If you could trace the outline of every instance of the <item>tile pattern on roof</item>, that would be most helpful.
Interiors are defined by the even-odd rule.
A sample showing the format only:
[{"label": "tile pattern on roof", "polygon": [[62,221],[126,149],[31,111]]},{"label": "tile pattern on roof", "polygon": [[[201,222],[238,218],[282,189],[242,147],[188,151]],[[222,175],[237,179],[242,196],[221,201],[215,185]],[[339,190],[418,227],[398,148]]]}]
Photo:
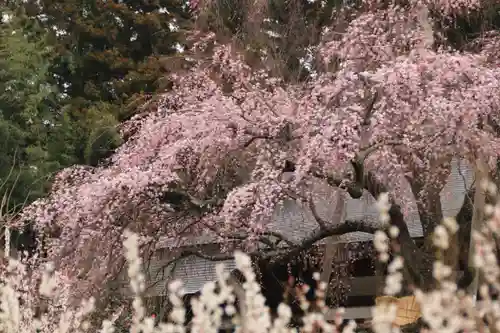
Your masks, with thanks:
[{"label": "tile pattern on roof", "polygon": [[174,280],[182,281],[185,294],[197,293],[207,281],[217,281],[216,268],[217,263],[223,263],[226,272],[230,272],[236,268],[234,260],[229,260],[218,262],[211,261],[194,256],[190,256],[179,260],[173,265],[167,268],[165,266],[169,261],[168,256],[159,256],[155,259],[152,259],[149,265],[147,277],[147,294],[152,295],[167,295],[168,283]]}]

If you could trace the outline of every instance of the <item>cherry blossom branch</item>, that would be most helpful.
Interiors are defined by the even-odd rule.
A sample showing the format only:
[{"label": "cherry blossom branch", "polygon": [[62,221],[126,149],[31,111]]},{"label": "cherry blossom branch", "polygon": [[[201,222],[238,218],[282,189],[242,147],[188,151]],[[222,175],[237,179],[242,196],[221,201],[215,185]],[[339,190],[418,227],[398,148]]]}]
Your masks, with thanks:
[{"label": "cherry blossom branch", "polygon": [[282,241],[289,245],[293,246],[297,244],[291,240],[280,233],[271,231],[265,231],[267,232],[263,232],[263,235],[277,238],[279,242]]},{"label": "cherry blossom branch", "polygon": [[359,163],[364,163],[364,162],[369,156],[370,155],[381,148],[385,146],[392,146],[403,145],[403,141],[401,140],[388,140],[384,141],[376,142],[365,147],[361,148],[360,152],[357,157],[355,161]]},{"label": "cherry blossom branch", "polygon": [[[275,253],[282,251],[277,249],[277,245],[282,241],[286,243],[290,247],[297,247],[301,245],[292,241],[280,233],[271,231],[265,231],[258,239],[258,241],[268,246],[272,252],[269,252],[269,256],[271,256]],[[206,260],[213,261],[221,261],[228,260],[233,258],[233,254],[224,254],[210,255],[205,253],[201,250],[196,250],[188,249],[180,252],[180,254],[162,266],[162,269],[166,268],[178,261],[184,258],[191,256],[195,256]],[[240,240],[248,238],[248,234],[244,234],[234,234],[227,237],[230,240]],[[261,248],[260,250],[253,252],[249,254],[253,257],[268,257],[268,255],[263,255]],[[278,239],[278,242],[273,243],[269,237],[274,237]]]},{"label": "cherry blossom branch", "polygon": [[167,268],[175,264],[179,261],[190,256],[193,256],[210,261],[215,261],[213,262],[230,260],[234,258],[234,254],[224,254],[210,255],[200,250],[185,249],[187,250],[183,250],[174,258],[170,260],[159,268],[157,272],[163,272]]},{"label": "cherry blossom branch", "polygon": [[251,138],[246,141],[243,145],[244,148],[246,148],[250,146],[253,142],[259,139],[273,139],[273,137],[267,135],[263,135],[253,134]]},{"label": "cherry blossom branch", "polygon": [[287,142],[302,138],[300,136],[292,137],[292,124],[288,122],[285,122],[276,135],[271,136],[270,134],[261,133],[258,131],[247,129],[243,132],[247,135],[252,136],[243,144],[243,148],[247,148],[255,141],[259,139],[270,140],[277,140]]},{"label": "cherry blossom branch", "polygon": [[[295,246],[298,244],[297,243],[284,236],[284,235],[278,232],[272,231],[265,231],[258,234],[260,235],[258,239],[258,241],[262,242],[262,243],[274,248],[281,242],[283,242],[290,246]],[[229,238],[242,239],[246,239],[248,236],[248,234],[234,234],[227,237]],[[273,243],[270,237],[273,237],[277,239],[277,241]],[[269,243],[273,245],[269,245],[269,244]]]},{"label": "cherry blossom branch", "polygon": [[[277,248],[275,243],[273,242],[268,238],[264,236],[260,236],[259,238],[258,236],[258,241],[263,244],[267,246],[272,249],[276,249]],[[244,240],[248,238],[248,234],[234,234],[227,237],[228,240]]]},{"label": "cherry blossom branch", "polygon": [[177,258],[172,261],[176,261],[189,256],[195,256],[200,258],[203,259],[211,261],[223,261],[232,259],[235,257],[231,254],[225,254],[209,255],[201,251],[189,250],[183,250]]},{"label": "cherry blossom branch", "polygon": [[425,187],[416,180],[410,180],[410,186],[416,202],[424,237],[427,237],[431,235],[436,224],[443,220],[443,214],[441,202],[439,195],[443,187],[435,188]]},{"label": "cherry blossom branch", "polygon": [[[295,246],[297,243],[291,240],[287,237],[280,233],[275,231],[265,231],[259,233],[258,241],[265,245],[266,245],[270,248],[275,249],[280,242],[283,242],[290,246]],[[226,236],[226,238],[230,240],[243,240],[249,237],[247,233],[234,233]],[[204,226],[212,231],[212,232],[217,233],[218,231],[217,229],[208,225],[204,224]],[[191,226],[197,223],[204,223],[200,221],[195,221],[196,222],[189,225]],[[187,227],[186,226],[181,233],[186,231]],[[271,237],[276,239],[273,243]],[[178,242],[176,246],[181,246]]]},{"label": "cherry blossom branch", "polygon": [[172,206],[172,210],[175,211],[175,206],[180,205],[178,204],[186,203],[193,207],[195,207],[199,209],[203,209],[212,207],[212,206],[221,204],[224,201],[217,197],[214,197],[208,200],[204,200],[197,198],[185,191],[180,190],[176,189],[171,189],[162,195],[165,202]]},{"label": "cherry blossom branch", "polygon": [[357,199],[362,196],[362,188],[354,181],[349,179],[341,178],[333,177],[335,176],[325,174],[318,170],[313,169],[310,172],[311,175],[316,178],[325,180],[329,185],[333,187],[337,187],[344,190],[348,192],[351,198]]},{"label": "cherry blossom branch", "polygon": [[325,225],[325,227],[316,229],[308,236],[300,242],[297,246],[278,250],[279,251],[266,253],[263,257],[270,259],[270,264],[275,264],[286,260],[297,255],[310,248],[316,243],[328,237],[355,232],[361,232],[373,234],[378,229],[377,226],[371,225],[365,221],[359,220],[347,220],[343,223],[335,225]]}]

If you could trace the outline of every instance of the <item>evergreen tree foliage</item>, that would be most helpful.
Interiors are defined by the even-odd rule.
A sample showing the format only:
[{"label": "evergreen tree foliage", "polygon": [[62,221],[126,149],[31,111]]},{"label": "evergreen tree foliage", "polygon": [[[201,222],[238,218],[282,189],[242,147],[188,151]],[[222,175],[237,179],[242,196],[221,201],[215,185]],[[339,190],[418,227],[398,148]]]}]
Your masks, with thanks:
[{"label": "evergreen tree foliage", "polygon": [[2,196],[5,192],[9,198],[8,208],[17,209],[26,201],[28,202],[44,193],[47,187],[47,179],[51,173],[73,161],[64,161],[65,155],[56,156],[51,154],[49,144],[58,128],[56,124],[58,115],[54,113],[51,106],[57,98],[55,87],[49,84],[48,77],[52,54],[52,49],[47,41],[47,36],[35,20],[30,19],[25,15],[23,10],[12,11],[4,7],[2,11],[2,22],[0,26],[0,183],[2,187]]},{"label": "evergreen tree foliage", "polygon": [[165,89],[166,67],[169,61],[168,56],[175,54],[182,43],[183,28],[188,24],[189,12],[180,0],[142,1],[45,0],[28,2],[24,5],[31,17],[36,17],[51,34],[55,44],[56,55],[50,69],[54,82],[67,97],[63,108],[68,120],[79,125],[74,130],[75,154],[78,163],[96,165],[111,154],[121,143],[116,128],[119,122],[130,117],[134,112],[157,92]]},{"label": "evergreen tree foliage", "polygon": [[75,108],[83,111],[102,102],[107,102],[114,105],[103,108],[110,111],[119,119],[129,116],[133,111],[137,99],[144,100],[164,86],[161,81],[166,76],[165,57],[176,53],[176,46],[181,40],[183,28],[188,18],[188,12],[180,0],[131,1],[58,0],[45,0],[28,4],[31,15],[39,17],[45,27],[51,30],[56,40],[58,57],[50,70],[56,75],[58,85],[74,100]]}]

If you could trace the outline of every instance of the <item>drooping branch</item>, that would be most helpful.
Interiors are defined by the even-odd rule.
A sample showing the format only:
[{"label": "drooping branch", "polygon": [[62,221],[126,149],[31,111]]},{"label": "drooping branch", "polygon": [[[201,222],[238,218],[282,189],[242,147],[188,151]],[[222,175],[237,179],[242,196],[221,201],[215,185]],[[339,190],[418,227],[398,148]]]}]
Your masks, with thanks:
[{"label": "drooping branch", "polygon": [[163,193],[161,200],[165,203],[169,204],[170,207],[173,212],[178,211],[185,209],[199,211],[203,211],[220,205],[223,203],[223,199],[216,197],[206,200],[199,199],[190,194],[185,191],[178,189],[171,189],[168,191]]},{"label": "drooping branch", "polygon": [[328,224],[323,228],[319,228],[315,230],[302,240],[298,245],[265,254],[264,257],[271,259],[271,264],[275,264],[291,258],[310,248],[318,242],[328,237],[355,232],[362,232],[372,234],[378,229],[376,225],[371,225],[364,221],[358,220],[346,220],[345,222],[337,225]]},{"label": "drooping branch", "polygon": [[234,256],[231,254],[223,254],[211,255],[207,254],[202,251],[190,250],[183,250],[179,255],[177,259],[178,261],[180,258],[184,258],[190,256],[195,256],[200,258],[203,259],[211,261],[223,261],[232,259]]}]

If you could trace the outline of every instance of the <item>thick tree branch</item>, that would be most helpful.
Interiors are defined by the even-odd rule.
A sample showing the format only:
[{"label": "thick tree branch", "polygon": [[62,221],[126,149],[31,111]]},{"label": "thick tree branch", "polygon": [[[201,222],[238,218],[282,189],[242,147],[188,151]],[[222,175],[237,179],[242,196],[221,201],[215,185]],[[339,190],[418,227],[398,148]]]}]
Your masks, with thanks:
[{"label": "thick tree branch", "polygon": [[[334,242],[335,237],[333,236],[325,239],[326,243],[323,258],[323,265],[321,273],[320,280],[329,283],[331,274],[333,269],[332,264],[334,257],[337,254],[337,250],[340,246]],[[334,224],[340,224],[342,221],[345,205],[344,195],[342,193],[338,193],[333,214],[332,215],[331,222]]]},{"label": "thick tree branch", "polygon": [[276,245],[281,242],[283,242],[290,246],[296,246],[297,244],[297,243],[284,236],[284,235],[278,232],[268,231],[262,233],[263,236],[272,237],[276,238],[277,240],[277,241]]},{"label": "thick tree branch", "polygon": [[194,250],[190,249],[188,250],[183,250],[177,255],[159,268],[157,274],[164,271],[167,268],[175,264],[179,261],[190,256],[194,256],[210,261],[222,261],[229,260],[234,258],[234,254],[221,254],[211,255],[207,254],[200,250]]},{"label": "thick tree branch", "polygon": [[424,258],[422,253],[418,248],[411,237],[400,206],[393,203],[389,211],[390,221],[391,225],[395,226],[399,229],[399,234],[397,240],[400,245],[400,253],[404,259],[405,263],[405,268],[411,279],[409,282],[419,287],[423,286],[427,282],[423,276],[421,271],[424,263]]},{"label": "thick tree branch", "polygon": [[360,124],[363,126],[369,126],[371,122],[371,118],[374,110],[375,109],[374,107],[379,98],[379,94],[378,91],[376,91],[373,96],[365,112],[362,123]]},{"label": "thick tree branch", "polygon": [[[488,166],[482,156],[477,156],[475,163],[475,179],[477,183],[477,187],[475,192],[473,214],[471,224],[471,232],[478,232],[484,224],[485,210],[485,205],[487,202],[487,192],[481,188],[483,183],[488,180],[489,172]],[[478,272],[475,272],[474,276],[470,285],[466,289],[469,294],[474,298],[477,296],[478,289],[480,284]],[[468,264],[472,262],[476,249],[471,239],[469,243]]]},{"label": "thick tree branch", "polygon": [[472,220],[474,204],[473,203],[476,189],[475,186],[469,189],[466,193],[461,207],[458,213],[455,218],[460,228],[466,228],[470,225],[470,221]]},{"label": "thick tree branch", "polygon": [[[265,252],[260,251],[256,251],[249,253],[250,256],[265,259],[271,259],[270,264],[275,264],[291,258],[310,248],[316,243],[328,237],[336,235],[341,235],[353,232],[361,232],[373,234],[378,229],[376,225],[371,225],[364,221],[354,220],[348,220],[343,223],[336,225],[328,225],[324,228],[315,230],[308,236],[299,243],[287,242],[290,246]],[[175,258],[166,263],[163,267],[164,268],[168,267],[179,260],[190,256],[194,256],[211,261],[222,261],[234,258],[233,254],[225,254],[209,255],[200,250],[194,250],[190,249],[181,251]],[[273,235],[281,237],[279,234],[271,233]]]},{"label": "thick tree branch", "polygon": [[385,146],[398,146],[403,144],[403,140],[385,140],[387,141],[382,141],[371,144],[361,148],[360,152],[357,156],[355,160],[356,163],[360,163],[363,164],[370,155],[381,148]]},{"label": "thick tree branch", "polygon": [[201,251],[189,250],[183,250],[180,254],[178,259],[184,258],[190,256],[195,256],[206,260],[213,261],[223,261],[231,259],[235,257],[231,254],[225,254],[209,255]]},{"label": "thick tree branch", "polygon": [[[234,255],[230,253],[224,254],[209,255],[201,250],[187,249],[182,251],[171,260],[162,266],[162,269],[166,268],[180,260],[190,256],[194,256],[211,261],[223,261],[233,259]],[[258,240],[260,242],[266,245],[268,245],[271,251],[266,251],[272,254],[276,253],[280,253],[284,250],[277,249],[277,244],[282,241],[289,245],[285,249],[299,247],[299,244],[288,239],[288,238],[277,232],[268,231],[262,233]],[[248,238],[248,234],[235,234],[228,237],[229,239],[238,240],[242,240]],[[253,257],[260,257],[264,256],[261,249],[248,254]],[[274,244],[269,237],[274,237],[279,241]]]},{"label": "thick tree branch", "polygon": [[467,289],[474,280],[476,273],[476,269],[471,265],[469,256],[471,225],[474,209],[474,199],[476,191],[476,187],[472,186],[466,193],[464,197],[463,203],[458,213],[455,218],[459,227],[458,237],[459,256],[460,260],[464,266],[463,270],[464,274],[458,279],[457,283],[458,289]]},{"label": "thick tree branch", "polygon": [[[390,199],[391,205],[389,212],[390,220],[390,224],[397,227],[399,231],[397,241],[400,245],[400,252],[405,262],[405,267],[411,278],[410,282],[418,286],[422,286],[424,282],[421,274],[421,270],[423,263],[423,255],[412,239],[406,222],[400,206],[392,198]],[[374,198],[378,198],[383,193],[389,192],[384,184],[380,182],[372,172],[365,173],[365,188]]]},{"label": "thick tree branch", "polygon": [[347,191],[352,198],[357,199],[361,197],[363,192],[363,188],[359,186],[359,184],[352,180],[339,178],[329,175],[327,175],[317,170],[311,170],[310,174],[314,177],[325,180],[329,185],[333,187],[337,187],[346,191]]},{"label": "thick tree branch", "polygon": [[259,139],[273,139],[273,137],[266,135],[252,135],[243,145],[244,149],[245,148],[249,147],[252,143]]},{"label": "thick tree branch", "polygon": [[440,194],[442,187],[437,188],[430,186],[424,189],[424,185],[416,181],[410,181],[410,187],[415,198],[421,224],[422,224],[423,234],[425,238],[429,237],[433,233],[435,225],[443,219],[442,207],[441,203]]},{"label": "thick tree branch", "polygon": [[164,203],[168,204],[172,212],[184,211],[185,210],[198,212],[202,212],[213,207],[220,206],[225,200],[215,196],[207,200],[203,200],[195,197],[189,193],[183,190],[179,189],[171,189],[163,193],[161,200]]},{"label": "thick tree branch", "polygon": [[312,247],[315,243],[328,237],[355,232],[361,232],[373,234],[378,229],[377,226],[371,225],[364,221],[356,220],[346,220],[345,222],[337,225],[327,225],[323,228],[318,228],[311,233],[296,246],[278,250],[278,251],[265,254],[264,257],[272,259],[269,261],[273,264],[281,262],[291,258]]}]

